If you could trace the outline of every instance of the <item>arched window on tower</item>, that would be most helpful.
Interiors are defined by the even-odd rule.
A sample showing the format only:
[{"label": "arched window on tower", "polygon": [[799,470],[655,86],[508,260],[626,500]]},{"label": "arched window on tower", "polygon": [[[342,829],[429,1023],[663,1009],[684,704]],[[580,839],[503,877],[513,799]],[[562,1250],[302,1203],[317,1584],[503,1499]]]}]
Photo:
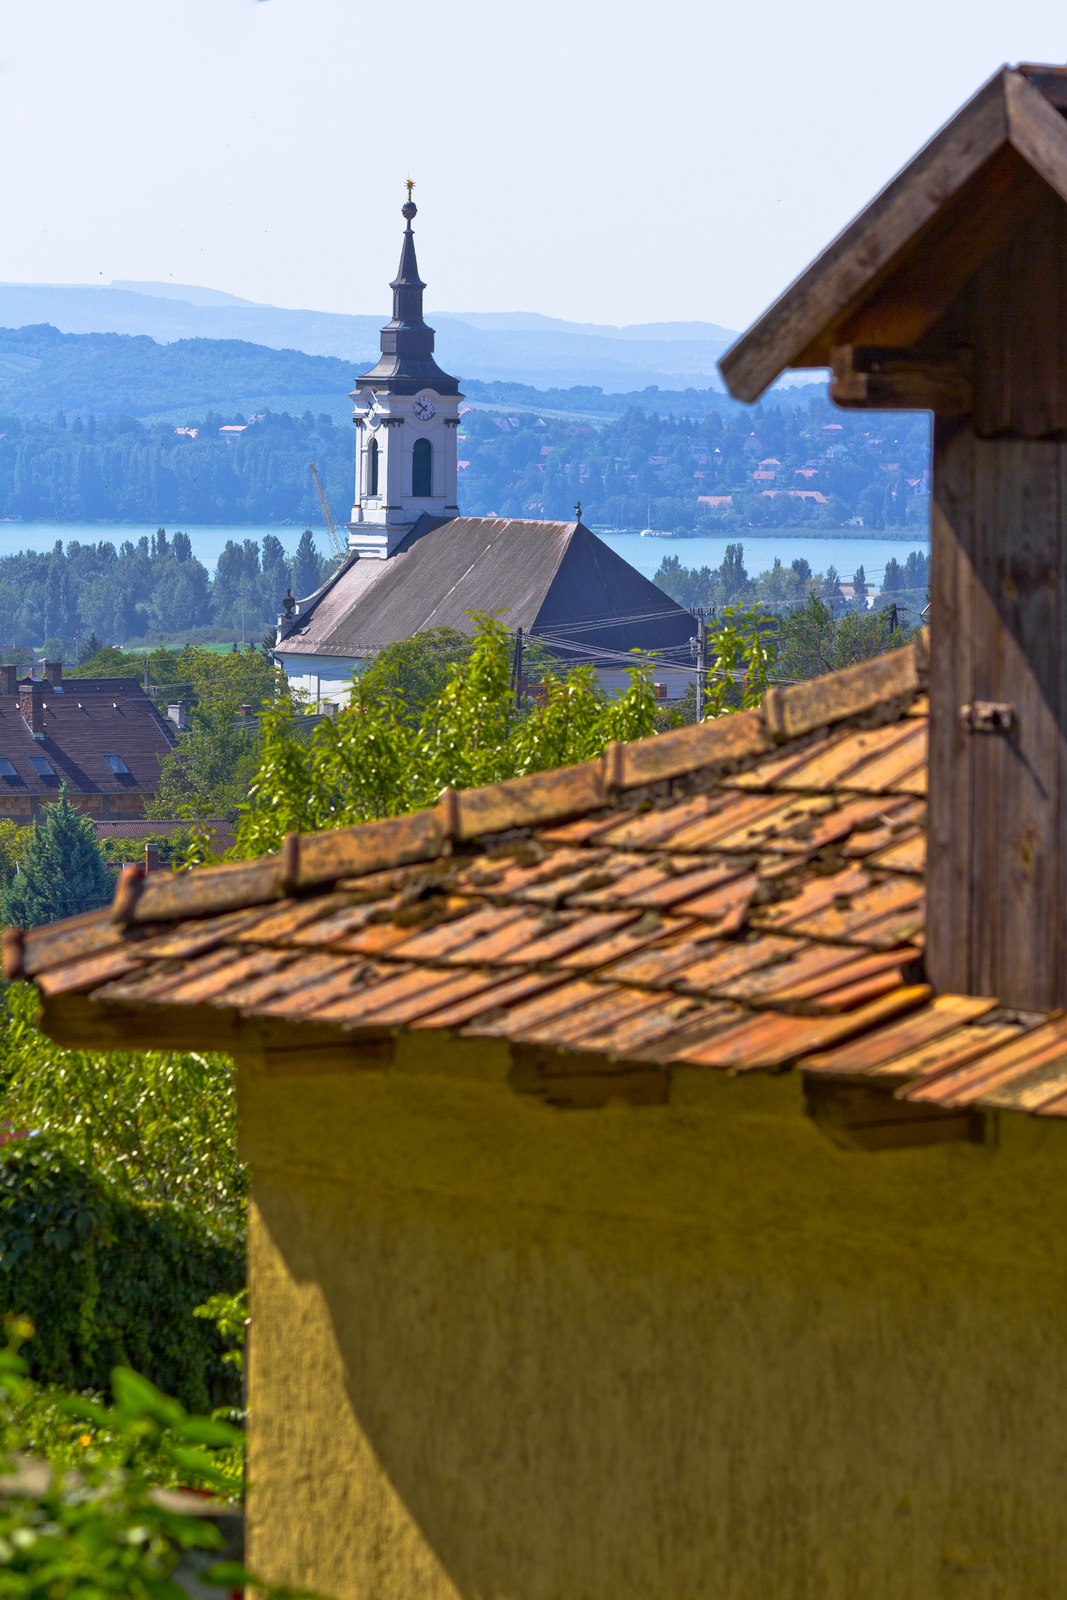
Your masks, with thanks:
[{"label": "arched window on tower", "polygon": [[368,445],[366,477],[367,485],[366,493],[370,497],[377,496],[379,491],[379,448],[377,439],[372,439]]},{"label": "arched window on tower", "polygon": [[432,498],[433,490],[433,449],[430,439],[421,438],[415,441],[412,454],[412,497]]}]

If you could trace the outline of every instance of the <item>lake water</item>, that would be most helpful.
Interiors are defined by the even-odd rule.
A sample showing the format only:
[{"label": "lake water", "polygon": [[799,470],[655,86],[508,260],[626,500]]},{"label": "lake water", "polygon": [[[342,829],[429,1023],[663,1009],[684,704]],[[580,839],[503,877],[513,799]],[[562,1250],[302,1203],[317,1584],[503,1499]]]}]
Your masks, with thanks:
[{"label": "lake water", "polygon": [[929,539],[920,532],[912,539],[865,537],[816,537],[799,528],[761,537],[746,529],[723,537],[669,538],[643,538],[636,534],[601,533],[600,538],[639,571],[651,578],[666,555],[675,556],[684,568],[717,567],[722,563],[727,544],[740,542],[744,549],[744,565],[752,578],[772,567],[776,557],[786,566],[799,556],[807,560],[814,573],[823,573],[833,564],[842,580],[850,581],[857,567],[862,564],[868,582],[880,584],[888,559],[895,558],[902,566],[911,549],[929,553]]},{"label": "lake water", "polygon": [[[728,543],[742,542],[746,567],[752,577],[771,567],[777,557],[787,566],[797,557],[805,557],[814,572],[823,573],[832,564],[843,579],[850,580],[857,566],[863,564],[868,582],[879,583],[890,556],[903,563],[910,549],[929,551],[928,539],[919,532],[912,538],[884,538],[856,536],[820,537],[799,528],[759,537],[750,530],[714,538],[642,538],[637,534],[601,533],[600,538],[648,578],[653,576],[665,555],[676,556],[684,567],[720,566]],[[90,543],[109,541],[116,545],[154,534],[158,524],[46,523],[0,523],[0,556],[26,550],[49,551],[56,541]],[[194,555],[212,572],[228,539],[242,544],[245,539],[260,541],[268,532],[278,538],[289,555],[294,554],[303,526],[187,525],[182,530],[188,534]],[[325,527],[312,526],[319,552],[329,554],[329,542]],[[169,536],[178,531],[177,526],[167,529]]]},{"label": "lake water", "polygon": [[[0,557],[25,550],[50,551],[56,541],[88,543],[111,542],[117,549],[126,539],[136,544],[141,535],[154,535],[159,524],[54,523],[0,521]],[[241,545],[247,538],[260,542],[267,533],[277,536],[289,556],[294,554],[305,525],[181,525],[167,527],[168,537],[181,530],[189,536],[194,556],[213,572],[219,556],[229,539]],[[329,539],[325,527],[311,525],[320,554],[330,555]]]}]

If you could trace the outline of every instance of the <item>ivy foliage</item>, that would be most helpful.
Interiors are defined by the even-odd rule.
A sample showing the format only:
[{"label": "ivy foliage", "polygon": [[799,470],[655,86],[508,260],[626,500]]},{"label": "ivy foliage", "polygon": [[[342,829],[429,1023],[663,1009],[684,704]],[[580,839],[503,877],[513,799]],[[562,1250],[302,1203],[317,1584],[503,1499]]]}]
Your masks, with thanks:
[{"label": "ivy foliage", "polygon": [[216,1328],[192,1315],[196,1305],[243,1287],[245,1174],[237,1158],[232,1066],[226,1057],[188,1053],[101,1053],[61,1050],[38,1031],[36,993],[26,984],[7,988],[0,1005],[0,1099],[9,1141],[0,1148],[0,1310],[30,1315],[38,1331],[31,1350],[34,1372],[44,1382],[101,1389],[115,1364],[134,1366],[189,1406],[231,1405],[239,1398],[239,1376],[222,1358],[226,1343]]},{"label": "ivy foliage", "polygon": [[138,1200],[40,1134],[7,1144],[0,1162],[0,1310],[27,1312],[39,1331],[33,1346],[33,1369],[39,1380],[72,1388],[102,1388],[115,1365],[135,1365],[196,1410],[236,1403],[239,1387],[223,1358],[222,1341],[210,1325],[192,1318],[193,1307],[216,1293],[237,1288],[244,1276],[241,1239],[202,1220],[191,1207]]}]

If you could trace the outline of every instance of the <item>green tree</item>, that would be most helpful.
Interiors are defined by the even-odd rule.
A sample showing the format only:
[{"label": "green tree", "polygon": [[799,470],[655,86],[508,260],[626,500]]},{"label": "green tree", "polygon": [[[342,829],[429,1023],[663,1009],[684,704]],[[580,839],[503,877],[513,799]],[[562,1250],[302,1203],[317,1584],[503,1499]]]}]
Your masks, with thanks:
[{"label": "green tree", "polygon": [[294,595],[299,599],[306,598],[317,590],[322,581],[323,563],[316,546],[311,529],[307,528],[301,536],[293,559],[291,571],[291,582]]},{"label": "green tree", "polygon": [[444,787],[466,788],[594,757],[611,741],[651,735],[657,722],[650,668],[635,666],[627,692],[609,701],[590,668],[543,675],[544,703],[528,710],[517,709],[511,677],[512,637],[495,617],[474,615],[475,636],[466,660],[450,663],[445,688],[425,706],[417,727],[402,697],[391,693],[377,699],[356,683],[349,708],[315,727],[310,737],[303,736],[299,721],[281,704],[263,714],[263,760],[250,786],[234,854],[242,858],[277,850],[285,833],[353,824],[433,804]]},{"label": "green tree", "polygon": [[190,683],[195,700],[188,731],[180,736],[178,747],[162,760],[160,782],[156,797],[145,810],[150,818],[225,816],[234,821],[259,765],[262,740],[255,718],[239,719],[237,714],[241,705],[251,705],[254,711],[280,700],[288,704],[288,688],[284,673],[254,649],[220,655],[196,646],[187,646],[178,656],[179,681]]},{"label": "green tree", "polygon": [[750,580],[744,564],[744,544],[727,544],[722,564],[716,573],[722,586],[724,598],[728,603],[737,599],[745,593],[749,585]]},{"label": "green tree", "polygon": [[19,824],[10,819],[0,819],[0,897],[14,880],[19,865],[32,836],[30,828]]},{"label": "green tree", "polygon": [[806,606],[794,608],[778,620],[776,672],[780,677],[789,680],[818,676],[875,656],[907,643],[914,635],[915,629],[904,626],[893,627],[890,606],[878,610],[850,609],[837,619],[822,598],[812,592]]},{"label": "green tree", "polygon": [[886,497],[884,489],[880,483],[875,482],[868,485],[861,493],[856,503],[856,513],[862,520],[862,525],[868,529],[882,529],[885,525],[885,507]]},{"label": "green tree", "polygon": [[461,663],[469,658],[472,648],[471,637],[450,627],[437,627],[389,645],[381,650],[360,680],[361,700],[384,700],[403,706],[409,718],[417,723],[426,706],[440,695],[447,685],[450,665]]},{"label": "green tree", "polygon": [[31,835],[18,864],[18,873],[5,889],[0,900],[3,921],[11,926],[32,927],[107,905],[113,894],[114,880],[105,863],[89,818],[76,814],[64,784],[56,801],[49,804],[43,821],[31,824]]},{"label": "green tree", "polygon": [[[126,677],[140,677],[144,669],[140,659],[113,646],[98,646],[93,655],[85,655],[78,665],[66,673],[66,677],[77,678]],[[95,639],[95,633],[90,637]]]},{"label": "green tree", "polygon": [[706,683],[705,718],[716,718],[734,710],[755,708],[761,703],[764,692],[772,680],[776,622],[761,615],[758,604],[749,609],[738,604],[725,607],[718,629],[708,637],[714,653]]},{"label": "green tree", "polygon": [[901,591],[904,587],[904,573],[902,567],[895,557],[890,557],[887,562],[884,573],[882,587],[883,594],[892,594]]}]

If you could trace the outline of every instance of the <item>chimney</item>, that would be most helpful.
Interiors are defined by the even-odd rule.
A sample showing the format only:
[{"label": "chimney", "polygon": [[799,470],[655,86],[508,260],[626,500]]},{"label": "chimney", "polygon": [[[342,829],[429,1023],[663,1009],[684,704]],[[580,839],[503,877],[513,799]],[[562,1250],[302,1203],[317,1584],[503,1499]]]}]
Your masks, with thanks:
[{"label": "chimney", "polygon": [[42,684],[34,682],[19,684],[20,710],[23,720],[35,738],[43,738],[45,734],[44,702],[43,697],[44,689]]},{"label": "chimney", "polygon": [[7,695],[15,695],[18,691],[18,669],[16,665],[5,664],[0,666],[0,694]]},{"label": "chimney", "polygon": [[241,704],[238,709],[238,714],[242,717],[251,717],[253,713],[253,707],[249,704]]},{"label": "chimney", "polygon": [[62,661],[47,661],[43,662],[43,677],[55,688],[60,688],[62,684],[63,665]]},{"label": "chimney", "polygon": [[144,871],[146,875],[159,869],[159,862],[158,845],[153,842],[145,844],[144,861]]},{"label": "chimney", "polygon": [[184,729],[186,725],[186,705],[182,702],[168,704],[167,711],[168,719],[172,721],[179,729]]}]

